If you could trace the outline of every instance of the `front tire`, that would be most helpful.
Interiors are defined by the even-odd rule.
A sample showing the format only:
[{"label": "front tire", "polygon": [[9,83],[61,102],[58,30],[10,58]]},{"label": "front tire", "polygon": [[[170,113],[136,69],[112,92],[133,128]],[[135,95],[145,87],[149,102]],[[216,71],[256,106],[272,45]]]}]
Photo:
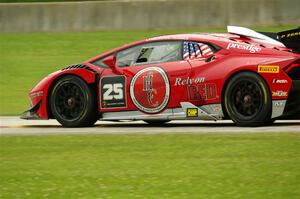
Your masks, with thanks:
[{"label": "front tire", "polygon": [[58,80],[54,86],[51,92],[50,103],[50,107],[53,115],[55,119],[65,127],[84,127],[91,126],[98,120],[97,113],[97,107],[95,98],[93,90],[80,78],[76,76],[68,75]]},{"label": "front tire", "polygon": [[254,73],[250,72],[243,72],[234,76],[229,82],[225,90],[223,103],[224,102],[225,109],[229,117],[239,126],[248,126],[248,127],[264,125],[269,124],[271,120],[272,100],[269,89],[265,81],[258,75]]}]

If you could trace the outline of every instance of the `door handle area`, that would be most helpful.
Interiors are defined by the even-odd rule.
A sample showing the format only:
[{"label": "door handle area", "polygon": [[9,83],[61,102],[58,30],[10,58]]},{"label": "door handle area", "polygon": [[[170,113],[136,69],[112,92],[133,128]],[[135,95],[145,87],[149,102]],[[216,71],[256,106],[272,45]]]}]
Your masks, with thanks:
[{"label": "door handle area", "polygon": [[213,61],[216,57],[217,56],[213,55],[209,57],[205,60],[205,62],[209,62]]}]

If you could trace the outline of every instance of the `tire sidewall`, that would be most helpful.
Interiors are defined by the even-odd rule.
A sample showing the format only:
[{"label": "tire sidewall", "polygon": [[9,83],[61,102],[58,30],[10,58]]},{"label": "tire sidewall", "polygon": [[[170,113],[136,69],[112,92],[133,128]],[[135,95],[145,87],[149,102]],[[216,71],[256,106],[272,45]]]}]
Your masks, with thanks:
[{"label": "tire sidewall", "polygon": [[[257,74],[253,72],[243,72],[234,76],[229,82],[225,89],[224,102],[225,108],[228,115],[237,125],[242,126],[258,126],[268,122],[271,118],[272,105],[271,107],[272,100],[268,85],[267,84],[262,77],[261,77]],[[244,117],[239,113],[237,111],[233,105],[231,101],[231,96],[235,85],[244,80],[250,81],[253,83],[259,88],[259,91],[262,96],[261,95],[262,104],[258,111],[255,115],[248,117]]]},{"label": "tire sidewall", "polygon": [[[76,76],[69,75],[63,77],[56,82],[52,90],[51,89],[50,106],[53,115],[56,120],[64,126],[67,127],[78,127],[85,126],[89,125],[91,118],[91,117],[95,116],[94,111],[95,107],[94,106],[94,102],[95,100],[91,91],[87,84],[80,78]],[[84,106],[83,110],[77,118],[70,120],[68,120],[64,118],[58,113],[57,108],[55,102],[55,100],[57,92],[61,86],[65,84],[66,83],[70,83],[74,84],[80,88],[83,94],[84,98]]]}]

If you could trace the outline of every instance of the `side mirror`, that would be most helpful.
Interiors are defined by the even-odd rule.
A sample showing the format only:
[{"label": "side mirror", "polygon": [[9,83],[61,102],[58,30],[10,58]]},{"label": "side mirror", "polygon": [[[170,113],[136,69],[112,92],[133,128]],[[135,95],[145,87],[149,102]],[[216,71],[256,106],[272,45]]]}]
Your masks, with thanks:
[{"label": "side mirror", "polygon": [[114,68],[116,68],[116,57],[114,56],[110,56],[106,57],[103,61],[103,63],[113,69]]},{"label": "side mirror", "polygon": [[122,73],[118,67],[117,66],[116,61],[116,57],[114,56],[110,56],[106,57],[103,61],[103,63],[111,68],[114,73],[118,74],[122,74]]}]

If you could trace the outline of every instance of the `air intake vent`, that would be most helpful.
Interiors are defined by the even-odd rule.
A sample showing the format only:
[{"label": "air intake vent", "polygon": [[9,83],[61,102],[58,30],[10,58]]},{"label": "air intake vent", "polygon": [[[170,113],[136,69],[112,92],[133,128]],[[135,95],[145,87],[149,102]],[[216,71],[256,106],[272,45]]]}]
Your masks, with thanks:
[{"label": "air intake vent", "polygon": [[300,80],[300,66],[293,68],[287,73],[291,78],[293,80]]},{"label": "air intake vent", "polygon": [[74,64],[69,66],[68,66],[62,69],[63,70],[78,69],[85,69],[90,71],[96,73],[96,71],[89,67],[83,64]]},{"label": "air intake vent", "polygon": [[297,61],[291,64],[284,68],[284,70],[289,76],[292,80],[300,80],[300,60],[297,60]]}]

